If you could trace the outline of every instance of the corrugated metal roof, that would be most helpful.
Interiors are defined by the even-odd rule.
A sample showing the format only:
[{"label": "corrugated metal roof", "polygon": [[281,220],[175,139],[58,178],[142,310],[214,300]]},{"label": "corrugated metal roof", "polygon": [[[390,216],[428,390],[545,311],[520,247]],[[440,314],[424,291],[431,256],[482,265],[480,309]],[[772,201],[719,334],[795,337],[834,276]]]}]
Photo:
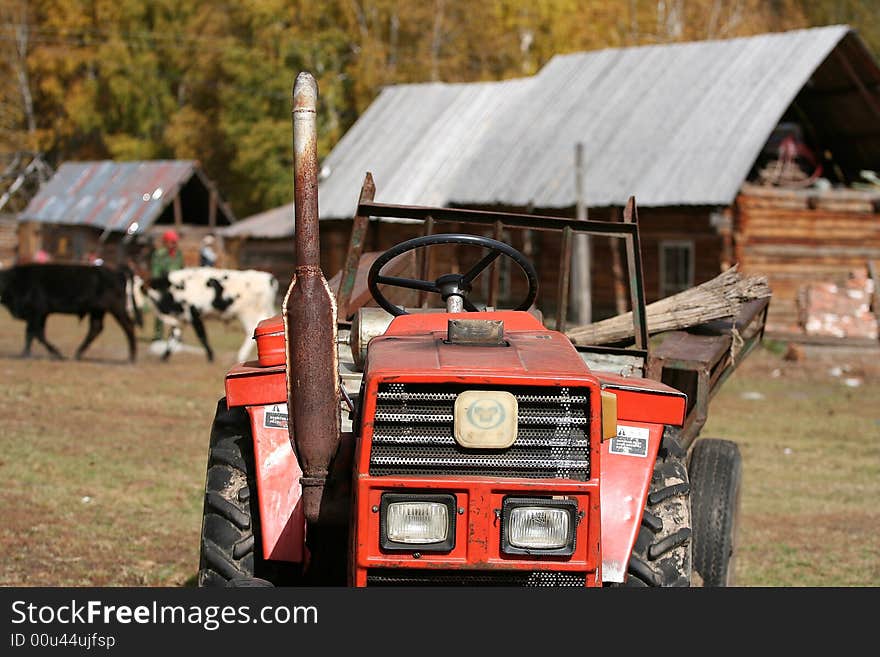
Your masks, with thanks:
[{"label": "corrugated metal roof", "polygon": [[[137,229],[131,232],[142,232],[157,220],[179,191],[194,175],[200,175],[198,162],[188,160],[156,160],[127,162],[104,161],[63,163],[52,178],[44,185],[20,214],[18,220],[75,225],[88,225],[96,228],[122,232],[137,224]],[[218,207],[218,222],[225,223],[235,219],[221,201]]]},{"label": "corrugated metal roof", "polygon": [[561,208],[575,205],[574,144],[584,142],[586,197],[589,206],[623,205],[632,194],[643,207],[691,204],[723,205],[730,204],[776,124],[809,77],[850,30],[847,26],[832,26],[734,39],[615,49],[556,56],[534,77],[500,82],[461,84],[411,84],[386,87],[327,157],[322,166],[328,173],[319,186],[321,218],[351,217],[365,172],[371,171],[377,186],[377,202],[429,205],[499,205]]},{"label": "corrugated metal roof", "polygon": [[294,207],[292,203],[254,215],[218,231],[223,237],[251,237],[268,239],[288,237],[294,233]]},{"label": "corrugated metal roof", "polygon": [[[288,238],[294,236],[295,214],[294,204],[290,203],[249,217],[219,230],[218,233],[224,237],[233,238],[246,238],[265,239]],[[419,224],[423,222],[417,220],[398,218],[371,218],[371,221],[384,223],[399,224]],[[326,217],[322,220],[334,219]],[[335,219],[348,219],[348,217]]]}]

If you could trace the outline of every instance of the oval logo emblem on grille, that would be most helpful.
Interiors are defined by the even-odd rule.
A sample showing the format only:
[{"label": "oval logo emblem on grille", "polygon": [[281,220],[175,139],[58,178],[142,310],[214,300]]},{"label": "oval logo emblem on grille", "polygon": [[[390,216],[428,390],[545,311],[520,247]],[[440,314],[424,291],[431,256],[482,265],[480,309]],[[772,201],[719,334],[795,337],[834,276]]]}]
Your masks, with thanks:
[{"label": "oval logo emblem on grille", "polygon": [[518,404],[514,395],[505,391],[487,391],[471,390],[459,394],[454,404],[454,437],[462,447],[488,449],[501,449],[509,447],[514,443],[517,433]]}]

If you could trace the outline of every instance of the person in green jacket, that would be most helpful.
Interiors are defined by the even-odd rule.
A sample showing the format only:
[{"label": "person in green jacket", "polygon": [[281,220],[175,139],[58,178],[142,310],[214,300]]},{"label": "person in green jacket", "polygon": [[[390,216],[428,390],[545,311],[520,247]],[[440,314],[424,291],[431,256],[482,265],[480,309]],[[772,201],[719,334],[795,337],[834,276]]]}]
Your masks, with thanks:
[{"label": "person in green jacket", "polygon": [[[174,230],[168,229],[162,236],[163,246],[155,249],[151,257],[150,269],[152,278],[159,278],[167,275],[172,271],[182,269],[184,265],[182,253],[179,248],[179,236]],[[153,341],[162,340],[164,336],[164,325],[157,315],[155,320]]]}]

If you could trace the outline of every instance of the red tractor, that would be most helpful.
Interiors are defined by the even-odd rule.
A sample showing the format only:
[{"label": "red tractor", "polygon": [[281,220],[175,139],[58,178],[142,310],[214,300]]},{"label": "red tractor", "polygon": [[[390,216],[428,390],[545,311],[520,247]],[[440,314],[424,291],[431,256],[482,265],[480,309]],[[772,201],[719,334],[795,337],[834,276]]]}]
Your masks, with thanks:
[{"label": "red tractor", "polygon": [[[632,199],[622,223],[443,208],[407,207],[375,203],[369,173],[360,197],[346,268],[334,296],[319,269],[315,111],[318,88],[310,75],[302,73],[294,86],[296,270],[280,316],[263,321],[256,331],[258,361],[238,364],[226,376],[226,396],[219,402],[210,440],[199,572],[200,586],[336,585],[683,586],[730,583],[742,462],[735,443],[698,438],[709,398],[734,367],[730,327],[704,326],[702,332],[677,332],[649,353],[636,212]],[[629,263],[634,344],[577,348],[562,332],[546,329],[535,307],[539,277],[527,257],[504,242],[472,233],[430,234],[436,221],[501,233],[500,228],[554,231],[563,237],[561,277],[565,282],[572,235],[581,232],[624,239]],[[392,217],[425,222],[427,235],[400,244],[375,259],[368,271],[368,287],[377,306],[348,312],[368,217]],[[451,244],[459,251],[474,250],[475,265],[431,279],[394,275],[389,270],[411,251]],[[475,279],[506,258],[522,272],[526,283],[512,311],[475,303]],[[767,303],[765,299],[736,318],[738,362],[761,340]],[[393,286],[440,297],[445,308],[404,307],[387,298]]]}]

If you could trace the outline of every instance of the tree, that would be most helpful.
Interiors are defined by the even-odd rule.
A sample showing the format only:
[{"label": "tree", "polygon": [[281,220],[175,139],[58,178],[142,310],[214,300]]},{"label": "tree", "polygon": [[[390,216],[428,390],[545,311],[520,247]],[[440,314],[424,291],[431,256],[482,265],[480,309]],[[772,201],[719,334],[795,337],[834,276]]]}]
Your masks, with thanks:
[{"label": "tree", "polygon": [[40,152],[55,166],[65,160],[174,158],[199,160],[240,217],[291,201],[290,94],[296,71],[310,69],[320,83],[319,156],[325,156],[386,84],[430,81],[463,82],[504,79],[534,74],[555,54],[600,48],[737,36],[835,22],[847,22],[860,29],[869,46],[880,40],[879,0],[860,2],[853,0],[618,0],[344,0],[264,0],[201,2],[192,0],[6,0],[0,9],[0,68],[0,154],[9,164],[17,153]]}]

